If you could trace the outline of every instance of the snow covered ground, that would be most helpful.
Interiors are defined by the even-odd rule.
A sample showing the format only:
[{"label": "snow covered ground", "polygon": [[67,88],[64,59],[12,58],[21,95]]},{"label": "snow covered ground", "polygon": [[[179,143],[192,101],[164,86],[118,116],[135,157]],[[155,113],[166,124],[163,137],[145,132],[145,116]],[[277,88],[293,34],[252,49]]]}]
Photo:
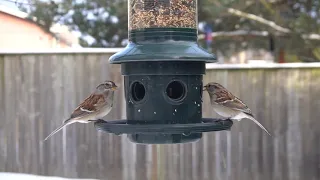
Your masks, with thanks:
[{"label": "snow covered ground", "polygon": [[42,176],[29,174],[15,173],[0,172],[0,180],[98,180],[96,179],[74,179],[58,177],[48,176]]}]

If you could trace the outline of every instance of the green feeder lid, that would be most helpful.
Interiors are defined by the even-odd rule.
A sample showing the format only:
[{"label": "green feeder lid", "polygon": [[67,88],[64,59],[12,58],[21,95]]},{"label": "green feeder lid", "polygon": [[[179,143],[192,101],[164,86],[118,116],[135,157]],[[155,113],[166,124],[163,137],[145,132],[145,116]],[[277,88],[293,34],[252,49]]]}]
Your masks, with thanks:
[{"label": "green feeder lid", "polygon": [[207,51],[199,46],[196,42],[180,41],[167,41],[163,42],[155,43],[157,42],[147,43],[142,43],[138,44],[134,43],[129,43],[126,48],[122,51],[115,54],[111,56],[109,60],[111,64],[116,64],[128,62],[141,61],[150,61],[148,62],[156,61],[195,61],[208,62],[212,63],[216,62],[216,56],[207,52]]}]

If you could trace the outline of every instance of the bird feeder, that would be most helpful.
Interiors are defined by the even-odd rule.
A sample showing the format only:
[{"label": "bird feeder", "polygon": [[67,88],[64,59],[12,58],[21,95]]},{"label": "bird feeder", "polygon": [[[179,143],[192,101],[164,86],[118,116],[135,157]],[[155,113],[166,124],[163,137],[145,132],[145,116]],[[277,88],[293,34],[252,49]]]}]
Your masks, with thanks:
[{"label": "bird feeder", "polygon": [[128,0],[128,13],[129,43],[124,50],[113,55],[109,60],[111,64],[121,64],[121,72],[124,77],[124,84],[127,120],[122,120],[109,122],[102,120],[95,123],[95,127],[100,130],[116,134],[128,134],[129,140],[136,143],[151,144],[165,144],[193,142],[199,140],[202,136],[202,132],[227,130],[233,125],[231,120],[222,121],[215,119],[202,118],[202,110],[203,76],[205,73],[205,62],[216,62],[215,56],[207,52],[197,44],[197,0]]}]

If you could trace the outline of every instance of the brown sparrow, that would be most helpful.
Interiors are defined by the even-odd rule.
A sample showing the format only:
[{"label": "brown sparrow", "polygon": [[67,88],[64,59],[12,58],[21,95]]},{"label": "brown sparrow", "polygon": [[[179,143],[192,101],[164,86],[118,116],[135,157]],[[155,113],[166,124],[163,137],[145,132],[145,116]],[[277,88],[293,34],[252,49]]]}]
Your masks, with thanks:
[{"label": "brown sparrow", "polygon": [[269,132],[255,119],[250,109],[238,98],[221,85],[218,83],[211,82],[204,86],[204,87],[203,91],[207,91],[210,97],[210,101],[213,108],[215,112],[224,117],[228,119],[241,121],[241,119],[246,118],[251,120],[255,123],[267,133],[271,136]]},{"label": "brown sparrow", "polygon": [[113,105],[114,93],[114,92],[117,88],[117,87],[113,81],[105,81],[97,86],[94,92],[89,96],[74,110],[69,119],[65,120],[61,126],[56,129],[48,136],[44,139],[46,140],[52,136],[66,126],[72,124],[76,122],[83,123],[87,123],[98,120],[99,119],[107,115],[111,110]]}]

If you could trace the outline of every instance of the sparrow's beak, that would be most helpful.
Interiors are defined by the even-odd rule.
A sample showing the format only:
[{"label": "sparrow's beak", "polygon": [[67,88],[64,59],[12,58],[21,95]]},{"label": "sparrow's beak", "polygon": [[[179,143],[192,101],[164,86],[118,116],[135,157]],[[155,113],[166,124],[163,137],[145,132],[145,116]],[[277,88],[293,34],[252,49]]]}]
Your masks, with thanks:
[{"label": "sparrow's beak", "polygon": [[204,86],[203,92],[204,91],[208,90],[207,89],[207,86]]},{"label": "sparrow's beak", "polygon": [[113,90],[117,90],[118,87],[116,85],[111,88]]}]

